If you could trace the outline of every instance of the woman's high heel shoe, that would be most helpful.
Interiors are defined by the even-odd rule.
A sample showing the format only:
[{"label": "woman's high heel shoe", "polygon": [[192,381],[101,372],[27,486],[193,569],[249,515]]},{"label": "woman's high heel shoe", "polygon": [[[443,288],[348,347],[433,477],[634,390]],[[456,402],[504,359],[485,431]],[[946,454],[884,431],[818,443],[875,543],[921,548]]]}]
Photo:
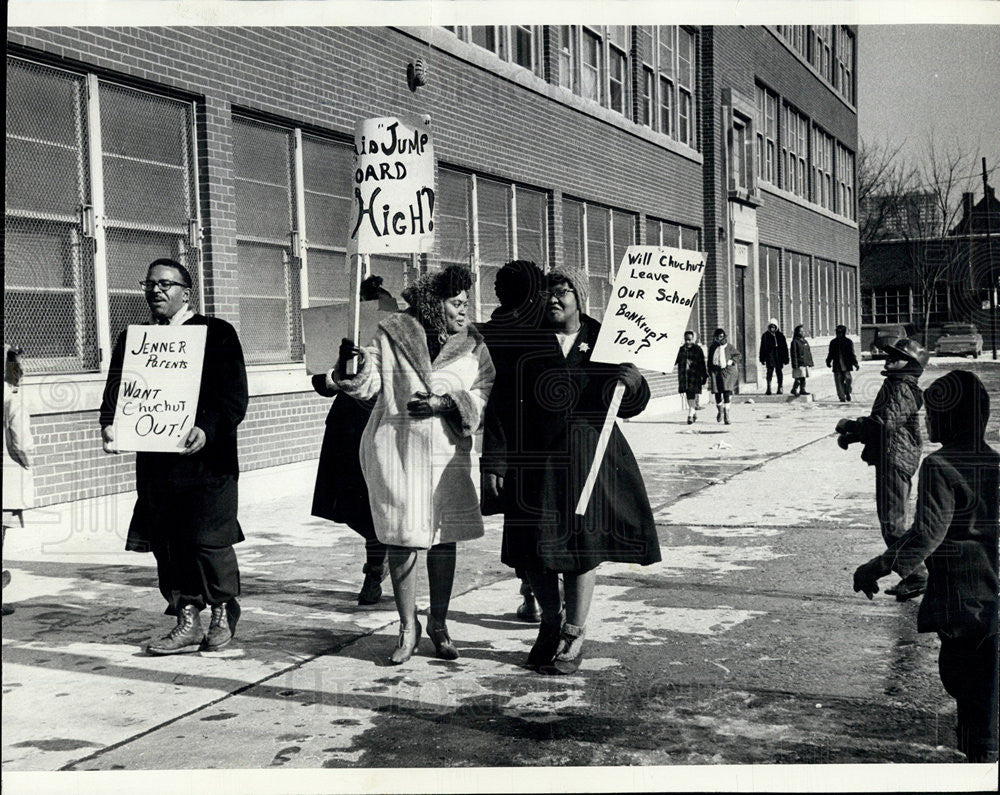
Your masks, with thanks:
[{"label": "woman's high heel shoe", "polygon": [[442,659],[449,660],[455,660],[460,656],[448,633],[446,623],[443,621],[439,624],[433,616],[428,616],[428,635],[431,639],[435,647],[437,656]]},{"label": "woman's high heel shoe", "polygon": [[408,633],[406,627],[401,626],[397,646],[389,658],[389,663],[395,665],[404,663],[410,659],[416,650],[420,640],[422,628],[418,620],[414,619],[415,628],[412,634],[412,642],[408,642]]}]

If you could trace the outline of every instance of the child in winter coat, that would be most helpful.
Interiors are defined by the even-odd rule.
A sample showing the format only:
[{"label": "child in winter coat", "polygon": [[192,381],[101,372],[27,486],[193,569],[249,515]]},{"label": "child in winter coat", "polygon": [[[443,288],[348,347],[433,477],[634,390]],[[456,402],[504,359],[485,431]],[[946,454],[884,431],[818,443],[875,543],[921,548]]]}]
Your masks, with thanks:
[{"label": "child in winter coat", "polygon": [[[917,414],[922,405],[922,393],[917,382],[928,360],[927,351],[916,340],[885,338],[879,344],[886,353],[888,361],[882,374],[886,377],[876,397],[869,417],[843,421],[836,426],[842,437],[838,441],[845,449],[850,442],[859,441],[863,442],[862,460],[875,467],[876,508],[884,541],[889,547],[906,532],[905,520],[912,479],[918,467],[921,451],[921,439]],[[926,587],[927,574],[921,563],[893,588],[886,591],[902,601],[921,595]]]},{"label": "child in winter coat", "polygon": [[810,395],[806,390],[806,380],[809,375],[809,367],[814,366],[809,344],[805,336],[804,326],[800,324],[794,329],[790,352],[791,363],[793,370],[793,385],[791,395]]},{"label": "child in winter coat", "polygon": [[916,515],[912,527],[889,545],[887,551],[859,567],[854,574],[854,588],[871,598],[878,590],[877,580],[893,570],[906,577],[925,564],[929,572],[926,592],[917,615],[918,632],[937,632],[941,641],[939,667],[942,684],[957,703],[957,746],[970,762],[996,762],[998,745],[997,661],[998,657],[998,521],[1000,517],[1000,455],[984,442],[989,410],[989,395],[974,373],[959,370],[948,373],[930,386],[925,394],[927,409],[926,423],[930,440],[943,446],[926,457],[920,468]]}]

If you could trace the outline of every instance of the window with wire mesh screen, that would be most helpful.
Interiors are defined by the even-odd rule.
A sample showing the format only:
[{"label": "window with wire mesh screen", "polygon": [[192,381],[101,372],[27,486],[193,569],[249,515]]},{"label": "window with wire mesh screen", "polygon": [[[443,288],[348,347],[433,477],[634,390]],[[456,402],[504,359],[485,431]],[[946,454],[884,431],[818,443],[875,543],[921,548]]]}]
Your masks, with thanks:
[{"label": "window with wire mesh screen", "polygon": [[23,347],[25,371],[32,373],[96,370],[99,366],[93,271],[93,240],[84,236],[82,208],[92,204],[88,154],[85,77],[14,58],[7,58],[5,208],[5,277],[4,342]]},{"label": "window with wire mesh screen", "polygon": [[610,291],[609,278],[612,272],[609,209],[589,204],[586,208],[587,268],[589,287],[587,314],[598,320],[602,320]]},{"label": "window with wire mesh screen", "polygon": [[351,212],[352,150],[349,145],[316,137],[303,135],[302,140],[302,166],[304,186],[305,218],[306,269],[308,286],[308,306],[312,307],[349,302],[352,287],[349,261],[346,255],[347,230]]},{"label": "window with wire mesh screen", "polygon": [[149,322],[149,311],[138,282],[145,277],[148,263],[164,256],[180,263],[188,269],[194,282],[191,298],[192,308],[198,310],[198,253],[189,248],[190,225],[196,217],[196,176],[192,143],[192,108],[191,104],[102,81],[99,88],[101,139],[104,192],[106,257],[111,341],[129,325]]},{"label": "window with wire mesh screen", "polygon": [[453,263],[472,268],[472,248],[471,175],[446,168],[440,167],[437,174],[438,188],[435,201],[435,252],[442,268]]},{"label": "window with wire mesh screen", "polygon": [[296,227],[293,174],[293,131],[245,118],[233,117],[233,149],[237,238],[237,262],[240,294],[239,303],[241,337],[247,361],[253,363],[272,363],[302,360],[299,302],[299,263],[291,247],[292,234]]},{"label": "window with wire mesh screen", "polygon": [[479,252],[478,272],[480,305],[474,317],[482,321],[488,320],[493,312],[499,305],[495,293],[495,277],[501,266],[512,258],[513,249],[511,227],[511,185],[487,179],[478,178],[476,187]]}]

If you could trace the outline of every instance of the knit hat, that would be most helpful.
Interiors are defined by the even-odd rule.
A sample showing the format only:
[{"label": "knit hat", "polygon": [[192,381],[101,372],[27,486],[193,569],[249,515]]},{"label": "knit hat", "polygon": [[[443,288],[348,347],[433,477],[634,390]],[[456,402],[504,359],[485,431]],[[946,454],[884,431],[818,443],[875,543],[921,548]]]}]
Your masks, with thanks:
[{"label": "knit hat", "polygon": [[551,270],[547,275],[549,286],[563,282],[568,282],[574,290],[581,313],[585,310],[589,296],[589,285],[587,276],[583,269],[570,267],[562,267]]}]

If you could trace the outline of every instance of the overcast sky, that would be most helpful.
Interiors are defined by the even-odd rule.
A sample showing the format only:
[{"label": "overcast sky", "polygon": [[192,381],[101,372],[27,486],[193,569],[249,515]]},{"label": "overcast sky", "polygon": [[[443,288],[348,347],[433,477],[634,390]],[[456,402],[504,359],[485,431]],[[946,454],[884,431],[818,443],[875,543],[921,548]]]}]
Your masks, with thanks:
[{"label": "overcast sky", "polygon": [[[930,134],[941,144],[959,145],[969,151],[979,150],[991,170],[1000,160],[1000,25],[900,25],[896,26],[862,26],[859,31],[858,74],[859,136],[867,142],[906,140],[905,152],[909,157],[922,158]],[[994,172],[991,182],[996,188],[1000,173]],[[981,182],[976,180],[975,191],[981,196]],[[981,163],[976,160],[977,175]]]}]

